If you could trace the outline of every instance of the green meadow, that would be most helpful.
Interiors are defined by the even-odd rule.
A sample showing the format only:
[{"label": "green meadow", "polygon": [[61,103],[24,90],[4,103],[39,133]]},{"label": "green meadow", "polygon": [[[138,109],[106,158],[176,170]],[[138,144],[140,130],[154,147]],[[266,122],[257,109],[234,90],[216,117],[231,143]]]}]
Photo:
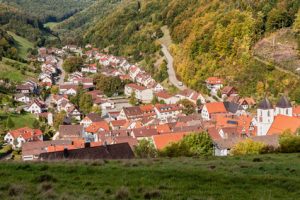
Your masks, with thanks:
[{"label": "green meadow", "polygon": [[272,154],[252,156],[218,158],[214,157],[198,158],[161,158],[145,160],[110,160],[43,162],[20,162],[6,161],[0,163],[0,199],[7,199],[128,199],[208,199],[212,200],[245,199],[299,199],[300,193],[300,154]]}]

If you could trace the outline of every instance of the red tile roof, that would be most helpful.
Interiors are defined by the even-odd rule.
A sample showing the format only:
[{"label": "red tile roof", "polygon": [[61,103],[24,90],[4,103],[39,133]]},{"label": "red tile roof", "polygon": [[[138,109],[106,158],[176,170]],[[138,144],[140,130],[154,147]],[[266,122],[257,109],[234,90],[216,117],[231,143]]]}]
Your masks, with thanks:
[{"label": "red tile roof", "polygon": [[10,134],[15,138],[20,137],[18,136],[22,136],[25,140],[32,139],[30,138],[34,139],[34,138],[42,135],[43,134],[41,130],[37,129],[32,129],[28,127],[25,127],[21,128],[14,130],[9,131]]},{"label": "red tile roof", "polygon": [[99,131],[99,129],[102,129],[106,131],[109,131],[109,126],[107,122],[105,121],[101,121],[99,122],[94,122],[89,126],[86,128],[86,132],[93,133],[95,133]]},{"label": "red tile roof", "polygon": [[184,132],[181,132],[177,133],[173,133],[158,135],[153,136],[153,141],[155,145],[156,149],[160,150],[164,148],[172,143],[177,142],[183,139],[183,137],[189,134],[189,133]]},{"label": "red tile roof", "polygon": [[269,130],[268,131],[267,135],[269,135],[280,134],[286,130],[290,130],[293,133],[295,133],[300,126],[300,119],[296,117],[291,117],[283,115],[277,115],[274,120]]},{"label": "red tile roof", "polygon": [[206,79],[206,83],[211,84],[222,84],[223,81],[221,81],[223,80],[217,77],[210,77]]},{"label": "red tile roof", "polygon": [[205,105],[207,109],[210,114],[213,113],[226,113],[227,111],[225,107],[223,102],[214,102],[210,103],[206,103]]}]

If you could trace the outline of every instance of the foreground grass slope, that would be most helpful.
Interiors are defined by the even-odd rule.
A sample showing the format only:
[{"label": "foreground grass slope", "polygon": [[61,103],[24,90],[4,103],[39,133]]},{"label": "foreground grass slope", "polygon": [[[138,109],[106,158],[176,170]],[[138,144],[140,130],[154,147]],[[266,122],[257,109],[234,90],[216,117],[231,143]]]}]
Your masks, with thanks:
[{"label": "foreground grass slope", "polygon": [[297,199],[300,194],[299,188],[300,182],[300,154],[275,154],[269,155],[242,157],[214,158],[188,158],[144,160],[96,161],[36,163],[0,162],[0,199],[6,199],[10,198],[33,199],[152,199]]}]

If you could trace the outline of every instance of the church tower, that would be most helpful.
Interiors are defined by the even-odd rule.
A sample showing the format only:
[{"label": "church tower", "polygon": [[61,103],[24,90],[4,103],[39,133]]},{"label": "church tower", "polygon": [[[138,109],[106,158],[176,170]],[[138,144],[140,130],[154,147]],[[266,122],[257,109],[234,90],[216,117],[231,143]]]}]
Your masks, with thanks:
[{"label": "church tower", "polygon": [[274,117],[275,113],[272,105],[268,99],[266,98],[264,98],[260,103],[257,110],[257,135],[259,136],[266,135],[270,127],[274,120]]},{"label": "church tower", "polygon": [[279,114],[281,115],[292,116],[292,106],[290,102],[289,101],[286,96],[282,96],[276,105],[275,110],[275,115],[279,115]]}]

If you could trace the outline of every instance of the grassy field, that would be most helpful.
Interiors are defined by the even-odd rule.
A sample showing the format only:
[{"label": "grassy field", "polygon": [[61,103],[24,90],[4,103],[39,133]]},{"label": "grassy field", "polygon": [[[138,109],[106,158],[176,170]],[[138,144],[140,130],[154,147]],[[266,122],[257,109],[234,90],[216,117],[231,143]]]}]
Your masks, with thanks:
[{"label": "grassy field", "polygon": [[20,72],[22,71],[8,64],[7,65],[7,61],[11,63],[16,63],[25,68],[29,67],[25,64],[21,63],[17,61],[6,58],[3,58],[1,62],[0,60],[0,69],[1,73],[0,74],[0,79],[4,79],[6,78],[12,80],[10,81],[20,82],[25,80],[29,78],[33,79],[36,78],[35,74],[25,70],[25,75]]},{"label": "grassy field", "polygon": [[106,160],[90,161],[71,161],[46,163],[39,162],[35,163],[5,162],[0,163],[0,199],[7,199],[11,198],[18,199],[174,199],[232,199],[299,199],[300,191],[300,154],[267,155],[243,157],[213,158],[189,158],[110,161]]},{"label": "grassy field", "polygon": [[24,59],[27,59],[27,52],[29,48],[33,49],[34,48],[34,44],[26,39],[17,35],[16,34],[12,32],[8,32],[15,40],[17,43],[17,47],[19,54],[20,57]]},{"label": "grassy field", "polygon": [[18,128],[24,127],[25,126],[32,127],[35,120],[35,116],[31,114],[27,113],[28,114],[9,114],[2,112],[0,112],[0,124],[4,123],[7,119],[9,115],[14,123],[14,125],[13,129]]},{"label": "grassy field", "polygon": [[49,23],[45,23],[44,26],[45,27],[47,27],[51,29],[51,30],[55,28],[55,26],[60,22],[47,22]]}]

